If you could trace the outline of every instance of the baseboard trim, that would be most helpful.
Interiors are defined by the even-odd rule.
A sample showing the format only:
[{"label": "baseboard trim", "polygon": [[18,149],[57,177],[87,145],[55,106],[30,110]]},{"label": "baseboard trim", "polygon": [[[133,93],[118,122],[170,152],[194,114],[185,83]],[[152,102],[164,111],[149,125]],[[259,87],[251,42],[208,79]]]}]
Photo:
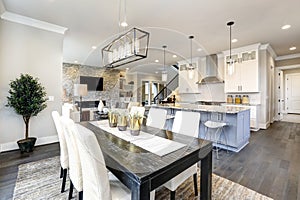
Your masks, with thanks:
[{"label": "baseboard trim", "polygon": [[263,129],[267,129],[270,125],[269,121],[268,123],[259,123],[259,128]]},{"label": "baseboard trim", "polygon": [[[37,138],[37,141],[35,145],[36,146],[42,145],[49,144],[53,143],[58,142],[58,136],[56,135],[52,136],[50,136]],[[3,152],[19,149],[19,148],[16,141],[15,142],[11,142],[0,144],[0,153]]]}]

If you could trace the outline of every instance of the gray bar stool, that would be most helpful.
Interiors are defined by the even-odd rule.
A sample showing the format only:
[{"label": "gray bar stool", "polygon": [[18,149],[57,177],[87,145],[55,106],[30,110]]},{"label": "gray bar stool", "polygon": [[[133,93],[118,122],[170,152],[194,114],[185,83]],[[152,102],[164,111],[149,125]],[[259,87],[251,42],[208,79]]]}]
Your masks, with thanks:
[{"label": "gray bar stool", "polygon": [[[209,120],[205,122],[204,125],[206,128],[205,139],[207,139],[215,143],[217,143],[216,144],[217,159],[219,159],[218,152],[220,148],[218,145],[218,144],[222,144],[221,137],[223,133],[223,135],[225,140],[225,144],[227,148],[227,154],[228,152],[228,147],[226,134],[224,132],[223,128],[228,125],[224,122],[222,122]],[[217,130],[213,133],[209,135],[209,129],[214,129]]]}]

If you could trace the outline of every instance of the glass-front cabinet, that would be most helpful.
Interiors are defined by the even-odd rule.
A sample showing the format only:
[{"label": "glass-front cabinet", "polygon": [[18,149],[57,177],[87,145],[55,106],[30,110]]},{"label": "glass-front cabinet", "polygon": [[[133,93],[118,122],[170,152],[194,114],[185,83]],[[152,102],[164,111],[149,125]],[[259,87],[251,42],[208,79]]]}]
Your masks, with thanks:
[{"label": "glass-front cabinet", "polygon": [[251,46],[248,48],[253,48],[248,50],[247,47],[244,49],[234,49],[231,57],[234,62],[233,67],[229,67],[228,62],[230,58],[228,51],[224,52],[225,79],[225,88],[224,86],[225,93],[248,92],[259,92],[259,70],[258,63],[259,65],[258,58],[258,49]]}]

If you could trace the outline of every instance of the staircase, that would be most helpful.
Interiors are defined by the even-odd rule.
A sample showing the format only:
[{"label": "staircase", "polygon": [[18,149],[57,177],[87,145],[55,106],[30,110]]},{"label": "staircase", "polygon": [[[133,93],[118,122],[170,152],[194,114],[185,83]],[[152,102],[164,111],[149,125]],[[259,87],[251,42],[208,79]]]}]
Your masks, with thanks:
[{"label": "staircase", "polygon": [[[172,92],[173,91],[178,87],[178,80],[179,74],[177,73],[166,85],[166,86],[159,91],[157,95],[153,98],[153,102],[156,104],[158,104],[163,100],[167,98]],[[178,66],[176,65],[172,65],[172,67],[173,67],[177,70],[178,70]]]}]

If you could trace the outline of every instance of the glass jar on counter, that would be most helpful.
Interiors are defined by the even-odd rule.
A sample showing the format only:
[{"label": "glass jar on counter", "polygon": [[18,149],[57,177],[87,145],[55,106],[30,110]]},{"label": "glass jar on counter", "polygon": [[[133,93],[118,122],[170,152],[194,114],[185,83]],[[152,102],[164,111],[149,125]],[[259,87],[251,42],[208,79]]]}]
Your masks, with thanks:
[{"label": "glass jar on counter", "polygon": [[242,100],[242,104],[246,105],[249,104],[249,96],[247,95],[243,95]]},{"label": "glass jar on counter", "polygon": [[233,100],[233,96],[231,95],[227,95],[227,103],[229,104],[233,104],[234,103]]},{"label": "glass jar on counter", "polygon": [[241,104],[241,95],[236,95],[235,98],[235,104]]}]

